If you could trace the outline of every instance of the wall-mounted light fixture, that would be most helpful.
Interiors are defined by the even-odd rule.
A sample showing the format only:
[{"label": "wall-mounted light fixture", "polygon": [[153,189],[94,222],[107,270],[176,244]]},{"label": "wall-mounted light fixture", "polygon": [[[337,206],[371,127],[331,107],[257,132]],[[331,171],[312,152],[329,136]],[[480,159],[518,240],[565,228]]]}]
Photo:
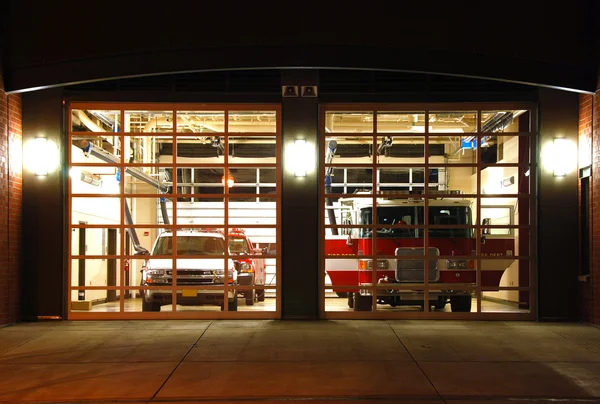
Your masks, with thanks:
[{"label": "wall-mounted light fixture", "polygon": [[38,137],[28,142],[24,148],[24,162],[27,169],[31,172],[38,176],[45,176],[56,170],[59,164],[59,156],[58,149],[55,143],[49,140],[45,137]]},{"label": "wall-mounted light fixture", "polygon": [[94,186],[102,186],[102,179],[101,177],[86,170],[82,169],[78,167],[71,167],[70,174],[71,178],[80,180],[81,181]]},{"label": "wall-mounted light fixture", "polygon": [[576,170],[577,164],[577,147],[575,143],[563,137],[557,137],[553,139],[552,143],[547,143],[542,152],[542,162],[546,170],[551,173],[556,177],[560,177],[568,175],[571,172]]},{"label": "wall-mounted light fixture", "polygon": [[298,139],[293,142],[295,143],[288,144],[286,148],[285,161],[286,170],[292,174],[293,172],[296,177],[305,177],[306,175],[314,170],[315,160],[315,156],[314,147],[303,139]]},{"label": "wall-mounted light fixture", "polygon": [[514,184],[515,182],[515,178],[514,176],[510,176],[510,177],[503,179],[501,185],[502,183],[502,187],[508,187]]}]

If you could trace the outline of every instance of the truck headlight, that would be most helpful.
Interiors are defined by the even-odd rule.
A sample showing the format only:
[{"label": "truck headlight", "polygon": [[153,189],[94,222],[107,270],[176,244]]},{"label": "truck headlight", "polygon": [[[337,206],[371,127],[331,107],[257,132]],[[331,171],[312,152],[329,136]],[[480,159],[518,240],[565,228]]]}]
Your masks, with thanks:
[{"label": "truck headlight", "polygon": [[240,262],[239,266],[241,274],[242,273],[253,273],[252,264],[245,262]]},{"label": "truck headlight", "polygon": [[[373,266],[373,260],[369,259],[359,259],[359,269],[364,270],[371,270]],[[377,260],[377,269],[389,269],[389,264],[388,260],[385,260],[381,259],[383,260]]]},{"label": "truck headlight", "polygon": [[163,269],[147,269],[145,272],[145,277],[146,283],[164,283],[165,281],[165,270]]}]

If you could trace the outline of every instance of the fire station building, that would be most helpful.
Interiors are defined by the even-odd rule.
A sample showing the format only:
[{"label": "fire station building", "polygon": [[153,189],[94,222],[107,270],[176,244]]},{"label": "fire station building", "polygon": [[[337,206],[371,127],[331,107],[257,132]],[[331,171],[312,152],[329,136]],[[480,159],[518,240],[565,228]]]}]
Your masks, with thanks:
[{"label": "fire station building", "polygon": [[600,256],[595,229],[600,229],[599,184],[600,7],[592,0],[551,5],[542,1],[502,3],[502,10],[444,2],[431,7],[338,3],[308,10],[274,5],[202,3],[190,10],[169,2],[158,9],[139,2],[121,2],[87,10],[42,1],[33,8],[23,1],[8,1],[0,13],[3,19],[0,50],[0,324],[44,320],[215,319],[422,319],[579,321],[600,325]]}]

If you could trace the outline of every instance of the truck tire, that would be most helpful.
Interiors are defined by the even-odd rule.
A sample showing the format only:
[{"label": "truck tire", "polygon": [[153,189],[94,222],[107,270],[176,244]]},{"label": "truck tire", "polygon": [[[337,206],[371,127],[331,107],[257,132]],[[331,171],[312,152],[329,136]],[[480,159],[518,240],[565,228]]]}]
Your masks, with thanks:
[{"label": "truck tire", "polygon": [[450,300],[452,312],[471,312],[472,300],[470,295],[466,296],[451,296]]},{"label": "truck tire", "polygon": [[364,296],[359,293],[354,293],[354,308],[353,306],[354,311],[371,311],[372,307],[372,300],[371,296]]},{"label": "truck tire", "polygon": [[436,310],[443,310],[445,307],[447,303],[447,297],[438,297],[437,302],[436,300],[434,306]]},{"label": "truck tire", "polygon": [[233,300],[229,302],[228,303],[228,310],[231,311],[237,311],[238,307],[237,297],[234,296]]},{"label": "truck tire", "polygon": [[144,300],[142,300],[142,311],[145,312],[160,312],[161,307],[160,303],[154,302],[147,302]]},{"label": "truck tire", "polygon": [[348,292],[348,307],[350,308],[354,308],[354,293],[352,292]]},{"label": "truck tire", "polygon": [[255,297],[255,290],[249,290],[251,291],[246,291],[244,292],[244,296],[246,303],[247,306],[251,306],[254,305]]}]

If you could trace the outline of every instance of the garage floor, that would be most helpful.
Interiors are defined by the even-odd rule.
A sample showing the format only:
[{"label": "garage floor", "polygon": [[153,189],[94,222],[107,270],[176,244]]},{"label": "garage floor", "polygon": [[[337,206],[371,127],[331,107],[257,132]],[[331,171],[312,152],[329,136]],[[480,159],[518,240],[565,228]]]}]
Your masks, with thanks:
[{"label": "garage floor", "polygon": [[17,402],[206,403],[360,403],[479,404],[600,403],[600,328],[578,324],[518,322],[406,321],[182,321],[95,321],[26,323],[0,328],[0,402]]}]

